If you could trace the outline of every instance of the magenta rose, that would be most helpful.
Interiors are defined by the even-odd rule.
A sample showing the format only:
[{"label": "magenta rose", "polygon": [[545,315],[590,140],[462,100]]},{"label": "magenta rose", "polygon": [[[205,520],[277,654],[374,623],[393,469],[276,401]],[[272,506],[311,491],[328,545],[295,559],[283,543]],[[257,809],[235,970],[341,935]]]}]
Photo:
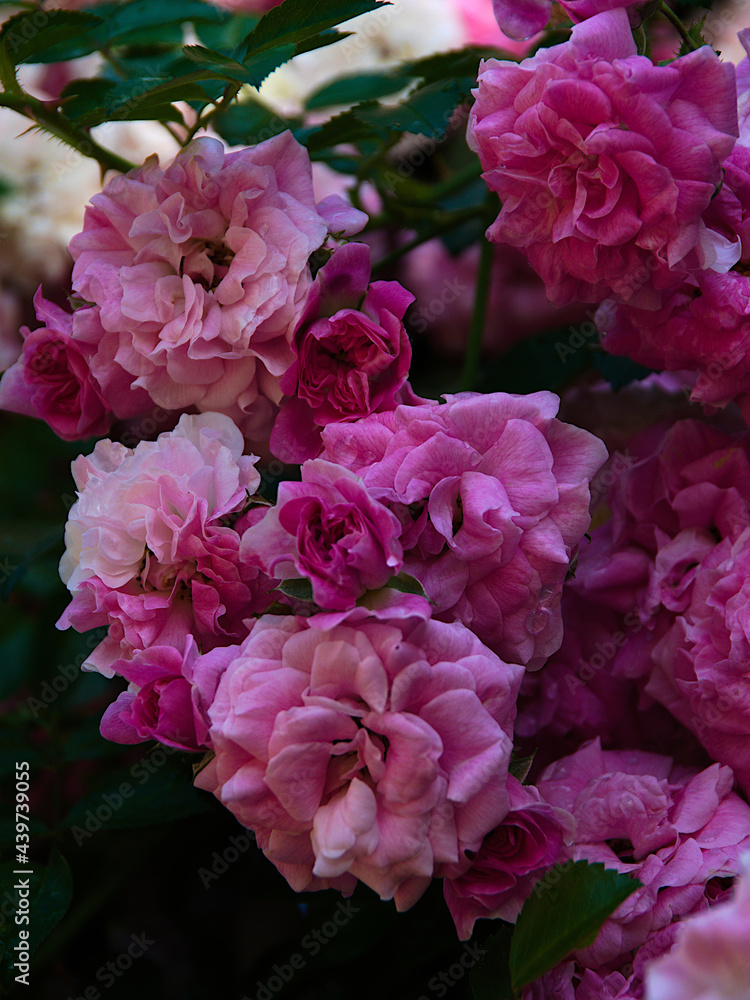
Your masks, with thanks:
[{"label": "magenta rose", "polygon": [[109,634],[86,661],[89,667],[111,675],[113,661],[130,658],[135,650],[166,644],[183,650],[186,634],[193,635],[203,650],[237,641],[247,634],[245,619],[269,606],[271,585],[264,575],[240,562],[238,518],[261,479],[254,467],[256,456],[242,456],[244,441],[238,428],[223,414],[183,415],[175,429],[130,449],[108,440],[100,441],[91,456],[81,456],[72,464],[79,498],[71,509],[66,527],[66,548],[59,570],[73,597],[58,626],[84,630],[107,625]]},{"label": "magenta rose", "polygon": [[728,268],[740,254],[727,257],[726,237],[709,229],[702,219],[722,179],[722,161],[731,153],[738,132],[734,68],[705,46],[662,67],[637,54],[626,11],[615,8],[576,25],[568,42],[541,51],[520,63],[491,59],[482,63],[469,129],[470,142],[478,152],[489,188],[499,193],[503,208],[488,234],[490,239],[522,248],[546,285],[549,298],[558,306],[577,300],[598,302],[611,295],[648,306],[655,301],[657,289],[678,283],[690,271],[707,266]]},{"label": "magenta rose", "polygon": [[108,431],[114,418],[113,414],[100,387],[92,376],[89,366],[87,344],[77,342],[74,335],[75,314],[71,315],[42,297],[41,289],[35,294],[34,303],[38,318],[45,325],[33,331],[25,327],[20,331],[24,339],[21,357],[5,373],[0,381],[0,408],[44,419],[62,439],[69,440],[101,435]]},{"label": "magenta rose", "polygon": [[230,647],[217,648],[201,656],[192,636],[187,636],[182,654],[177,648],[169,646],[153,646],[146,650],[137,650],[131,660],[119,660],[112,664],[112,669],[130,682],[130,688],[105,710],[100,729],[104,737],[118,743],[132,744],[153,739],[180,750],[193,751],[210,748],[208,709],[213,700],[220,676],[235,653]]},{"label": "magenta rose", "polygon": [[194,141],[163,169],[154,156],[138,169],[112,179],[86,210],[83,231],[69,243],[74,262],[73,287],[79,296],[98,307],[104,332],[91,363],[115,357],[134,385],[143,389],[157,406],[177,410],[191,407],[228,414],[256,439],[267,438],[276,404],[282,399],[278,380],[294,358],[289,344],[312,281],[308,258],[326,242],[330,224],[352,233],[367,219],[340,199],[315,205],[309,156],[288,132],[258,145],[227,154],[220,141],[205,136]]},{"label": "magenta rose", "polygon": [[374,412],[391,409],[404,400],[400,392],[406,381],[411,361],[411,349],[403,322],[404,314],[415,297],[395,281],[370,282],[370,248],[364,244],[350,243],[340,248],[318,272],[292,343],[295,360],[281,378],[280,386],[287,397],[276,421],[271,438],[271,450],[283,461],[300,462],[317,456],[321,450],[320,429],[331,423],[354,420]]},{"label": "magenta rose", "polygon": [[589,525],[589,481],[607,456],[605,446],[589,433],[554,419],[560,402],[554,394],[543,392],[525,396],[467,393],[446,397],[446,404],[403,405],[390,412],[375,414],[354,423],[331,424],[323,431],[324,457],[359,473],[371,495],[389,506],[400,520],[405,570],[419,579],[441,618],[463,622],[505,659],[539,668],[560,643],[562,632],[558,601],[573,551]]},{"label": "magenta rose", "polygon": [[561,858],[564,845],[572,840],[575,824],[569,813],[544,803],[536,787],[522,784],[509,774],[507,785],[510,810],[501,825],[488,834],[468,870],[456,878],[444,878],[444,893],[460,939],[467,940],[471,935],[475,921],[480,918],[496,918],[514,922],[533,887],[546,870]]},{"label": "magenta rose", "polygon": [[215,757],[199,774],[195,784],[214,793],[255,834],[262,850],[297,891],[333,886],[349,892],[359,879],[403,910],[414,903],[447,865],[456,873],[470,864],[468,852],[477,852],[485,835],[502,821],[508,810],[506,783],[516,696],[523,668],[503,663],[462,625],[436,622],[393,609],[379,613],[357,608],[350,612],[302,618],[268,615],[259,619],[222,677],[209,713]]},{"label": "magenta rose", "polygon": [[403,551],[399,540],[400,522],[388,508],[371,497],[360,478],[345,468],[323,460],[311,460],[302,465],[302,482],[284,482],[279,485],[277,504],[256,524],[244,532],[240,555],[248,565],[257,567],[269,576],[281,580],[305,578],[311,581],[314,601],[322,608],[347,611],[365,591],[381,588],[400,570],[403,563]]}]

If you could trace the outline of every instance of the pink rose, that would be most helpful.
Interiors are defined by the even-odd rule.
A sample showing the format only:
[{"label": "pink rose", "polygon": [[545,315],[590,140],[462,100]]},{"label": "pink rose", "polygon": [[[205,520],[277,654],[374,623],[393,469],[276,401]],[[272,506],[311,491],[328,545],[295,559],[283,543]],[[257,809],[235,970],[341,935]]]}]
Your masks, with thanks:
[{"label": "pink rose", "polygon": [[527,396],[467,393],[446,397],[447,403],[405,406],[349,424],[331,424],[323,431],[324,457],[360,474],[370,494],[388,505],[402,523],[401,542],[405,551],[404,568],[420,580],[441,617],[463,622],[505,659],[537,667],[561,644],[562,632],[559,609],[560,594],[572,553],[589,524],[589,481],[606,457],[605,447],[592,435],[555,419],[559,401],[553,394],[542,392]]},{"label": "pink rose", "polygon": [[478,152],[489,187],[498,193],[504,206],[487,235],[494,240],[522,248],[546,284],[548,296],[557,306],[578,300],[597,302],[611,295],[648,306],[655,301],[656,290],[679,282],[690,270],[723,262],[725,271],[737,258],[740,249],[728,257],[725,238],[709,229],[701,219],[722,180],[721,162],[731,153],[738,132],[734,69],[706,45],[666,66],[654,66],[646,57],[638,56],[625,9],[614,9],[575,25],[569,42],[542,50],[519,64],[491,59],[482,63],[469,128],[470,140]]},{"label": "pink rose", "polygon": [[129,689],[121,694],[106,710],[101,723],[101,732],[104,737],[115,742],[129,744],[155,739],[165,745],[188,751],[210,748],[208,709],[214,697],[220,676],[234,654],[230,647],[217,648],[200,656],[193,636],[187,636],[183,653],[170,646],[155,646],[135,652],[131,660],[119,660],[112,664],[113,671],[131,682]]},{"label": "pink rose", "polygon": [[471,935],[475,921],[480,918],[496,918],[514,922],[533,887],[546,870],[560,860],[563,844],[572,841],[575,825],[570,814],[544,803],[535,786],[522,784],[509,774],[507,785],[510,809],[502,824],[488,834],[467,871],[455,878],[444,878],[444,893],[460,939],[467,940]]},{"label": "pink rose", "polygon": [[38,317],[44,325],[32,332],[26,327],[22,327],[23,347],[21,356],[0,380],[0,408],[44,419],[61,438],[71,440],[104,434],[109,430],[114,418],[105,395],[90,372],[87,346],[76,341],[74,331],[77,314],[70,315],[41,296],[41,288],[33,298]]},{"label": "pink rose", "polygon": [[750,807],[731,790],[734,782],[731,770],[716,763],[702,771],[673,766],[672,758],[638,751],[602,751],[598,740],[584,745],[576,753],[548,767],[536,784],[544,800],[571,813],[576,821],[575,860],[585,859],[637,877],[642,884],[606,921],[592,945],[574,953],[579,964],[592,969],[624,959],[627,953],[647,942],[676,919],[707,907],[713,890],[711,881],[738,874],[741,854],[750,847]]},{"label": "pink rose", "polygon": [[400,522],[388,508],[371,497],[360,478],[348,470],[323,460],[311,460],[302,465],[302,482],[282,482],[279,487],[277,503],[258,523],[244,531],[240,555],[246,563],[279,580],[306,578],[311,581],[314,599],[320,607],[335,610],[348,610],[365,591],[383,587],[400,569],[403,563],[403,551],[399,540]]},{"label": "pink rose", "polygon": [[134,450],[108,440],[100,441],[91,456],[80,456],[72,465],[80,499],[71,508],[66,529],[66,548],[59,570],[73,597],[58,626],[84,630],[107,625],[110,633],[89,658],[86,664],[111,676],[114,660],[130,658],[134,650],[161,644],[183,649],[186,634],[193,634],[204,650],[241,639],[247,634],[246,617],[268,606],[270,582],[256,570],[243,566],[239,558],[240,535],[232,524],[245,507],[261,478],[254,467],[255,456],[242,456],[244,443],[241,433],[227,417],[217,414],[183,415],[176,428],[153,441],[141,441]]},{"label": "pink rose", "polygon": [[402,319],[414,296],[395,281],[370,282],[370,249],[364,244],[351,243],[340,248],[318,272],[292,343],[295,360],[281,378],[280,387],[287,397],[276,421],[271,438],[271,449],[282,461],[299,462],[316,457],[321,451],[320,429],[331,423],[354,420],[372,413],[394,408],[402,399],[399,391],[405,383],[411,361],[411,349]]},{"label": "pink rose", "polygon": [[646,1000],[737,1000],[750,995],[750,953],[747,948],[750,937],[750,855],[744,854],[742,876],[737,882],[733,899],[706,912],[692,917],[678,925],[675,945],[671,951],[646,967]]},{"label": "pink rose", "polygon": [[359,879],[403,910],[413,904],[446,865],[455,871],[469,866],[468,852],[478,850],[486,833],[502,821],[509,807],[505,790],[516,695],[523,668],[503,663],[463,626],[357,608],[347,613],[306,618],[269,616],[259,619],[222,677],[209,713],[215,757],[198,776],[195,784],[214,793],[255,835],[265,854],[297,891],[333,886],[349,892]]},{"label": "pink rose", "polygon": [[337,198],[315,206],[308,154],[287,132],[259,145],[227,154],[218,139],[197,138],[163,170],[153,156],[139,169],[111,180],[86,210],[83,232],[74,237],[69,248],[74,259],[73,286],[77,294],[98,307],[104,332],[91,363],[115,357],[136,387],[143,388],[156,405],[177,410],[192,406],[229,414],[259,440],[267,436],[276,403],[281,400],[279,378],[292,362],[291,337],[311,283],[309,257],[326,241],[331,223],[339,230],[355,231],[367,218]]}]

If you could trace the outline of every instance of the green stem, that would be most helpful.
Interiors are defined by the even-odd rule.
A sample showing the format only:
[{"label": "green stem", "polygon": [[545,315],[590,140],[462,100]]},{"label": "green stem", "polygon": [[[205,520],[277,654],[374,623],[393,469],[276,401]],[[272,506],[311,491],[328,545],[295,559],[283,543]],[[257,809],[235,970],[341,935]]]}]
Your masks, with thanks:
[{"label": "green stem", "polygon": [[200,129],[205,128],[212,118],[226,108],[237,96],[243,85],[242,83],[233,83],[226,87],[222,96],[209,112],[199,115],[183,143],[185,147],[192,140]]},{"label": "green stem", "polygon": [[466,222],[484,215],[484,208],[474,208],[457,211],[432,228],[429,232],[417,235],[392,251],[373,264],[373,273],[386,268],[416,247]]},{"label": "green stem", "polygon": [[112,170],[125,173],[133,168],[134,164],[95,142],[88,131],[78,126],[52,107],[24,93],[17,94],[1,93],[0,98],[0,107],[7,107],[28,118],[75,149],[83,155],[95,159],[100,165],[103,171]]},{"label": "green stem", "polygon": [[687,29],[681,20],[669,6],[665,0],[659,0],[659,10],[663,15],[675,28],[687,46],[688,46],[692,52],[702,47],[691,38]]},{"label": "green stem", "polygon": [[474,390],[481,352],[486,319],[492,268],[494,257],[494,245],[484,238],[482,242],[480,259],[475,290],[474,305],[470,329],[469,339],[464,364],[461,383],[461,390]]}]

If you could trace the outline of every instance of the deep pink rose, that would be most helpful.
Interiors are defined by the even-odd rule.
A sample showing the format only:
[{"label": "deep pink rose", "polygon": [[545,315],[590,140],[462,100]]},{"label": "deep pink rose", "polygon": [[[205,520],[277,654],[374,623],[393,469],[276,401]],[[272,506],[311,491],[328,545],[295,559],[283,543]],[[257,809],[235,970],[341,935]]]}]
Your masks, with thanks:
[{"label": "deep pink rose", "polygon": [[487,236],[523,249],[546,285],[549,298],[558,306],[576,300],[598,302],[610,295],[648,305],[656,300],[656,290],[676,283],[695,268],[721,266],[726,269],[739,257],[739,248],[728,258],[725,238],[709,229],[701,219],[722,180],[721,162],[731,153],[738,132],[734,67],[721,61],[707,45],[665,66],[654,66],[647,57],[638,56],[624,8],[599,14],[575,26],[568,42],[541,51],[520,63],[490,59],[482,63],[468,135],[480,158],[488,186],[498,193],[504,206]]},{"label": "deep pink rose", "polygon": [[750,847],[750,807],[732,791],[734,780],[731,769],[715,763],[702,771],[673,765],[672,758],[633,750],[602,751],[598,740],[584,745],[576,753],[548,767],[536,784],[544,800],[570,812],[576,820],[574,857],[636,876],[642,884],[605,922],[593,944],[574,953],[581,966],[594,969],[623,959],[632,949],[640,947],[676,919],[706,908],[711,898],[710,880],[734,876],[740,871],[740,855]]},{"label": "deep pink rose", "polygon": [[497,918],[514,922],[533,887],[546,870],[561,858],[564,844],[572,840],[575,827],[573,819],[568,813],[544,803],[536,787],[522,784],[509,774],[507,785],[510,810],[500,826],[486,836],[469,869],[457,878],[444,878],[444,893],[460,939],[467,940],[471,935],[475,921],[480,918]]},{"label": "deep pink rose", "polygon": [[446,397],[447,403],[405,406],[349,424],[331,424],[323,431],[324,457],[358,472],[372,496],[387,504],[401,520],[405,570],[419,579],[441,618],[463,622],[505,659],[537,667],[559,646],[562,635],[559,607],[560,594],[572,553],[589,524],[589,481],[607,456],[603,444],[587,432],[554,419],[560,401],[551,393],[524,395],[464,393]]},{"label": "deep pink rose", "polygon": [[104,332],[93,361],[115,357],[136,387],[143,388],[157,406],[178,410],[190,406],[229,414],[256,439],[267,438],[276,403],[281,400],[279,378],[292,362],[291,337],[312,280],[308,259],[327,239],[330,224],[352,233],[367,217],[335,198],[315,206],[309,156],[288,132],[258,145],[227,154],[219,140],[203,137],[195,140],[164,169],[153,156],[139,169],[111,180],[86,210],[83,231],[72,239],[69,249],[74,259],[73,286],[78,295],[99,307]]},{"label": "deep pink rose", "polygon": [[374,412],[391,409],[404,400],[399,393],[406,380],[411,362],[411,349],[403,322],[404,313],[415,297],[395,281],[370,282],[370,248],[364,244],[350,243],[340,248],[318,272],[292,343],[295,360],[281,378],[280,387],[287,397],[276,421],[271,438],[271,449],[282,461],[297,462],[316,457],[321,451],[320,429],[331,423],[354,420]]},{"label": "deep pink rose", "polygon": [[23,326],[21,333],[24,339],[22,355],[0,380],[0,408],[44,419],[60,437],[70,440],[105,434],[112,424],[113,414],[102,391],[90,372],[87,345],[76,342],[74,331],[76,314],[71,315],[42,297],[41,289],[35,294],[34,303],[38,318],[45,325],[33,331]]},{"label": "deep pink rose", "polygon": [[357,608],[350,612],[306,618],[267,615],[259,619],[222,677],[209,713],[215,757],[198,776],[195,784],[213,792],[255,835],[265,854],[297,891],[334,886],[349,892],[359,879],[405,910],[448,865],[456,874],[470,863],[467,853],[478,850],[486,833],[502,821],[508,810],[506,783],[516,696],[523,668],[503,663],[462,625]]},{"label": "deep pink rose", "polygon": [[314,599],[320,607],[335,610],[348,610],[365,591],[381,588],[400,570],[403,563],[403,550],[399,540],[400,522],[388,508],[370,496],[361,479],[349,470],[323,460],[311,460],[302,465],[302,482],[284,482],[279,485],[277,504],[254,526],[244,532],[240,556],[249,565],[262,569],[268,576],[281,580],[305,578],[311,581]]},{"label": "deep pink rose", "polygon": [[110,633],[87,660],[87,665],[111,676],[113,662],[154,645],[170,645],[183,650],[186,634],[192,634],[204,650],[239,640],[247,634],[245,618],[268,607],[270,582],[256,570],[243,565],[239,558],[240,536],[233,524],[259,483],[255,456],[243,456],[243,436],[229,418],[215,413],[181,417],[176,429],[130,449],[108,440],[100,441],[91,456],[80,456],[72,465],[80,499],[71,508],[66,529],[66,551],[60,563],[61,576],[74,596],[58,625],[83,630],[107,625]]},{"label": "deep pink rose", "polygon": [[153,739],[180,750],[210,749],[208,709],[213,700],[220,676],[234,655],[231,647],[217,648],[200,656],[193,636],[187,636],[183,652],[172,646],[153,646],[146,650],[137,650],[131,660],[119,660],[111,665],[115,673],[126,678],[131,684],[105,712],[101,724],[102,736],[115,742],[131,744]]}]

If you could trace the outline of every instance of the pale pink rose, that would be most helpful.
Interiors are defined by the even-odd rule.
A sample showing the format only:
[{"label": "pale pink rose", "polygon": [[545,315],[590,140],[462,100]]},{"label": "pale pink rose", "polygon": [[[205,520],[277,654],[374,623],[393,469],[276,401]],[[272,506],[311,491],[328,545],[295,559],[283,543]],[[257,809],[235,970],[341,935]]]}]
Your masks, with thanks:
[{"label": "pale pink rose", "polygon": [[507,787],[510,810],[500,826],[486,836],[469,869],[457,877],[444,879],[444,894],[460,939],[467,940],[471,935],[475,921],[480,918],[501,919],[512,922],[516,920],[526,899],[545,871],[568,856],[565,845],[571,843],[575,829],[574,819],[567,812],[544,803],[534,785],[524,785],[509,774]]},{"label": "pale pink rose", "polygon": [[646,967],[646,1000],[740,1000],[750,995],[750,951],[747,946],[750,939],[750,855],[744,854],[742,876],[737,882],[732,900],[685,921],[678,926],[675,945],[669,953]]},{"label": "pale pink rose", "polygon": [[605,863],[605,867],[636,876],[642,885],[622,903],[606,921],[592,945],[574,953],[582,967],[596,969],[607,963],[621,962],[632,949],[639,948],[676,919],[706,908],[712,899],[711,880],[735,876],[740,869],[740,855],[750,847],[750,807],[732,791],[734,780],[731,769],[715,763],[702,771],[673,765],[672,758],[633,750],[602,751],[598,740],[585,745],[576,753],[548,767],[536,783],[544,801],[570,812],[576,820],[574,859]]},{"label": "pale pink rose", "polygon": [[575,26],[568,42],[540,51],[520,64],[492,59],[482,63],[469,128],[469,140],[478,152],[488,186],[499,194],[504,207],[487,233],[490,239],[522,248],[546,285],[549,298],[558,306],[577,300],[597,302],[611,295],[648,306],[656,301],[656,290],[678,283],[689,271],[708,266],[726,269],[739,258],[739,242],[733,248],[701,219],[722,180],[722,162],[731,152],[738,134],[734,66],[723,63],[707,45],[665,66],[654,66],[647,57],[638,56],[625,9],[618,8],[595,16]]},{"label": "pale pink rose", "polygon": [[254,456],[243,456],[243,435],[225,415],[207,414],[181,417],[176,429],[130,449],[109,440],[99,441],[91,456],[81,456],[72,464],[79,498],[71,509],[66,527],[66,550],[60,564],[60,575],[74,596],[58,625],[81,630],[107,625],[110,633],[86,661],[88,666],[111,676],[114,660],[131,658],[133,651],[163,644],[183,649],[186,634],[193,634],[204,650],[236,641],[248,634],[244,619],[268,606],[270,583],[259,571],[243,565],[239,558],[240,535],[233,525],[259,483]]},{"label": "pale pink rose", "polygon": [[195,784],[214,793],[255,834],[262,850],[297,891],[333,886],[350,892],[359,879],[404,910],[420,897],[433,877],[470,866],[469,852],[478,850],[485,835],[502,821],[508,810],[506,783],[516,696],[523,668],[503,663],[462,625],[441,623],[395,610],[375,612],[357,608],[349,612],[305,618],[267,615],[259,619],[222,677],[209,713],[215,757],[199,774]]},{"label": "pale pink rose", "polygon": [[562,637],[559,604],[562,585],[574,550],[589,525],[589,481],[606,457],[606,449],[593,435],[554,419],[560,401],[549,392],[526,395],[464,393],[446,397],[447,403],[405,406],[352,423],[330,425],[323,431],[324,457],[359,473],[372,496],[389,505],[402,523],[401,541],[405,553],[404,568],[421,581],[439,616],[463,622],[503,658],[538,668],[559,645]]},{"label": "pale pink rose", "polygon": [[227,153],[218,139],[197,138],[164,169],[153,156],[141,168],[111,180],[86,210],[83,230],[69,244],[75,262],[72,285],[79,296],[98,307],[104,332],[91,364],[114,357],[130,376],[131,385],[145,390],[156,405],[177,411],[190,406],[229,414],[259,441],[268,435],[275,405],[281,400],[279,378],[294,359],[289,343],[311,283],[309,257],[325,243],[331,225],[350,234],[363,224],[366,217],[334,197],[316,206],[308,154],[287,132],[254,147]]},{"label": "pale pink rose", "polygon": [[117,743],[132,744],[154,739],[165,745],[188,751],[210,749],[208,709],[214,697],[220,676],[235,654],[231,647],[219,647],[201,656],[192,636],[187,636],[182,653],[173,646],[153,646],[146,650],[137,650],[131,660],[119,660],[111,665],[115,673],[126,678],[131,684],[105,711],[100,728],[104,737]]},{"label": "pale pink rose", "polygon": [[396,281],[371,281],[370,248],[364,244],[350,243],[338,250],[317,274],[292,342],[294,361],[281,378],[280,387],[286,397],[274,426],[270,443],[274,454],[283,461],[298,463],[317,456],[322,449],[321,428],[331,423],[355,420],[371,413],[392,409],[399,403],[412,400],[403,390],[410,367],[412,352],[403,321],[404,314],[415,297]]},{"label": "pale pink rose", "polygon": [[248,564],[279,580],[307,578],[312,583],[313,599],[322,608],[347,611],[367,591],[384,587],[403,565],[403,550],[399,540],[400,522],[388,508],[370,496],[362,480],[347,469],[323,460],[311,460],[302,465],[302,482],[281,482],[275,507],[268,510],[259,522],[244,532],[240,556]]}]

